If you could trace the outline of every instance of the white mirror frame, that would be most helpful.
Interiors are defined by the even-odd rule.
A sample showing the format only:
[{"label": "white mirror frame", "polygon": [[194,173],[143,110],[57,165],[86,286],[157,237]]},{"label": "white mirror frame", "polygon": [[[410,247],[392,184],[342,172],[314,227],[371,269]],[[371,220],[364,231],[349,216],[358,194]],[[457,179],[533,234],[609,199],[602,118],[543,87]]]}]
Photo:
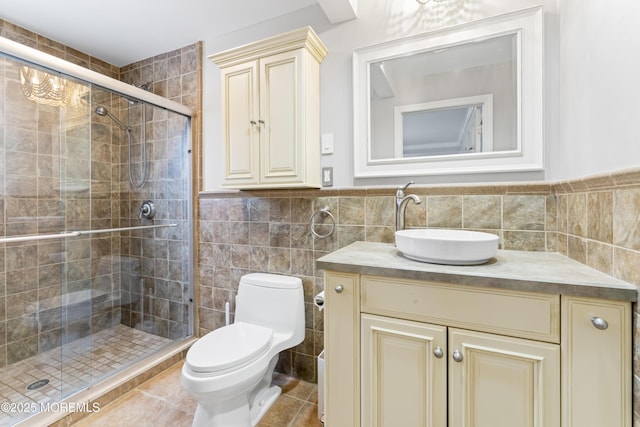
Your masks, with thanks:
[{"label": "white mirror frame", "polygon": [[[353,54],[354,122],[354,178],[465,174],[537,171],[544,169],[543,71],[543,10],[541,6],[392,41],[355,50]],[[517,38],[517,148],[511,151],[483,152],[442,156],[383,159],[372,159],[370,131],[370,64],[399,57],[468,43],[507,34],[515,34]]]}]

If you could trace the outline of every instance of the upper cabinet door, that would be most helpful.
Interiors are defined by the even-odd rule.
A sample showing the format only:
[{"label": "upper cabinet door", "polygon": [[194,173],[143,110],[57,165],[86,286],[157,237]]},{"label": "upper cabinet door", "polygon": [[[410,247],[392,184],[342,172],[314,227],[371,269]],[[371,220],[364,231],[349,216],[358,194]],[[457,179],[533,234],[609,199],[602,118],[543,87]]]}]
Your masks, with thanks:
[{"label": "upper cabinet door", "polygon": [[262,172],[263,182],[294,182],[301,179],[304,175],[304,151],[298,141],[304,141],[303,98],[304,92],[301,84],[304,77],[302,70],[303,51],[299,50],[292,52],[288,52],[264,58],[260,60],[260,92],[261,110],[260,127],[263,151],[262,160]]},{"label": "upper cabinet door", "polygon": [[449,427],[560,427],[560,345],[456,329],[449,329]]},{"label": "upper cabinet door", "polygon": [[227,154],[225,179],[236,184],[259,184],[259,138],[260,134],[257,119],[259,115],[259,98],[258,61],[239,64],[225,69],[222,74],[223,94],[222,113],[223,139]]}]

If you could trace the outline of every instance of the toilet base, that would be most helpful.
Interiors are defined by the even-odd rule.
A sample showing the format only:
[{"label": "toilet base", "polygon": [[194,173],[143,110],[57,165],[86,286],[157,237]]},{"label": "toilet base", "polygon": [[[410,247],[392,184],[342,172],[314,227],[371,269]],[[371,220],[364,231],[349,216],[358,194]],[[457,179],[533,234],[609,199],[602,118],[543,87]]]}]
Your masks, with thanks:
[{"label": "toilet base", "polygon": [[192,426],[195,427],[245,427],[252,426],[249,407],[247,400],[243,396],[239,396],[234,399],[225,401],[223,407],[219,405],[213,404],[205,405],[199,402],[195,413]]},{"label": "toilet base", "polygon": [[256,425],[281,394],[281,387],[273,385],[268,388],[263,390],[256,398],[253,405],[250,410],[251,416],[252,427]]},{"label": "toilet base", "polygon": [[281,394],[281,387],[271,384],[272,376],[279,356],[277,353],[270,361],[265,372],[255,386],[251,387],[249,392],[225,398],[201,401],[197,405],[192,427],[255,427],[260,420]]},{"label": "toilet base", "polygon": [[198,404],[194,417],[192,427],[255,427],[261,419],[281,394],[281,387],[273,385],[261,391],[255,398],[254,404],[250,407],[246,397],[240,395],[234,399],[224,401],[222,405],[213,404],[209,405]]}]

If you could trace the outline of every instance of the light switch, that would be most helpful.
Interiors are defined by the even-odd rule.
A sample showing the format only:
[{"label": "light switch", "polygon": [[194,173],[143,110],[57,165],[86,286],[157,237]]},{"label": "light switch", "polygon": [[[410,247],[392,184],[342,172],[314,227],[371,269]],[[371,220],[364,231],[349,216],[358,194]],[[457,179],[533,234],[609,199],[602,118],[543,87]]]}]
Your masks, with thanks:
[{"label": "light switch", "polygon": [[331,133],[326,133],[321,135],[321,153],[324,154],[332,154],[334,151],[334,143],[333,134]]}]

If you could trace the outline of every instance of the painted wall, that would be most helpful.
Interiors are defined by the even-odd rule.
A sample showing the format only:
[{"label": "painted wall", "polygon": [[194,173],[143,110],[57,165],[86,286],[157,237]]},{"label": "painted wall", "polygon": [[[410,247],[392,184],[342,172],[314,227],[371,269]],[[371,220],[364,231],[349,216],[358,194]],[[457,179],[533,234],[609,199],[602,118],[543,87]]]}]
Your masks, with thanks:
[{"label": "painted wall", "polygon": [[[607,2],[571,0],[546,0],[542,2],[545,9],[545,173],[495,174],[484,176],[434,177],[416,178],[417,183],[463,183],[535,180],[557,181],[635,167],[639,165],[640,149],[635,130],[640,114],[635,102],[640,96],[640,90],[635,71],[640,63],[640,52],[635,45],[640,38],[640,4],[632,0],[620,0],[613,6]],[[335,154],[322,156],[322,165],[334,167],[334,187],[350,187],[364,185],[396,185],[405,179],[381,179],[353,180],[353,169],[351,56],[353,49],[434,29],[534,6],[541,3],[535,0],[517,0],[506,2],[498,0],[450,0],[421,7],[413,0],[386,0],[373,2],[359,2],[358,19],[335,25],[330,24],[318,6],[312,6],[294,14],[265,22],[242,31],[205,41],[205,55],[210,54],[306,25],[312,25],[330,51],[321,66],[321,133],[334,133]],[[204,124],[204,190],[219,190],[223,177],[224,161],[221,141],[219,73],[216,66],[205,59],[204,86],[204,108],[207,113]]]},{"label": "painted wall", "polygon": [[555,157],[549,162],[550,170],[549,179],[556,180],[584,176],[640,166],[640,144],[637,127],[640,117],[638,102],[640,98],[640,84],[637,71],[640,64],[640,50],[637,45],[640,38],[640,3],[633,0],[618,0],[615,4],[597,1],[559,0],[560,20],[560,78],[559,83],[560,105],[560,120],[558,144]]}]

